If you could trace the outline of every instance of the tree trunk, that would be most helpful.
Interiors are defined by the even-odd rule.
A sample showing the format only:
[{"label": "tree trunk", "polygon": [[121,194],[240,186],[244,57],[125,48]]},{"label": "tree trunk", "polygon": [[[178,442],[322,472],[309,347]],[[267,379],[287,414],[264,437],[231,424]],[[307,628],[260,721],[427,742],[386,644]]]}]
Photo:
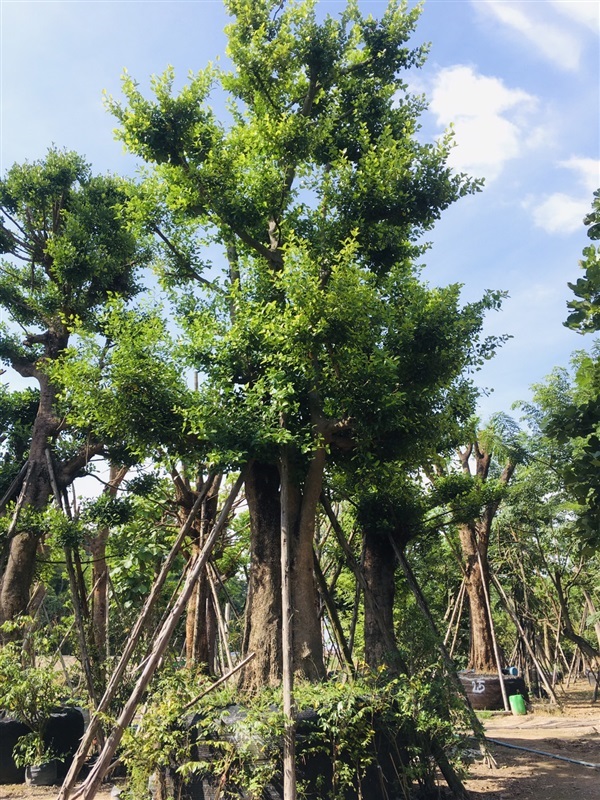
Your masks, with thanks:
[{"label": "tree trunk", "polygon": [[[106,559],[106,549],[110,531],[108,527],[103,527],[87,542],[87,546],[92,556],[92,571],[91,582],[92,586],[91,609],[91,638],[94,649],[94,662],[97,669],[96,677],[103,690],[105,679],[103,672],[103,665],[107,657],[108,619],[108,592],[109,580],[108,565]],[[127,468],[111,465],[108,484],[104,491],[112,497],[117,496],[118,488],[127,474]]]},{"label": "tree trunk", "polygon": [[486,606],[485,587],[489,590],[489,572],[487,568],[487,547],[484,547],[481,560],[483,567],[483,575],[477,555],[478,541],[482,542],[478,524],[462,525],[459,532],[464,562],[466,589],[469,601],[470,617],[470,647],[468,668],[483,673],[495,673],[498,668],[495,657],[492,632]]},{"label": "tree trunk", "polygon": [[383,666],[391,667],[395,662],[395,652],[390,653],[388,643],[395,640],[393,614],[395,590],[395,570],[396,558],[388,536],[372,532],[364,532],[364,564],[363,571],[368,590],[365,594],[364,627],[365,661],[374,671]]},{"label": "tree trunk", "polygon": [[[293,529],[291,581],[293,608],[294,673],[297,678],[312,681],[323,680],[325,673],[321,625],[318,609],[318,597],[316,580],[314,570],[314,541],[316,514],[322,487],[323,472],[326,458],[325,448],[320,447],[313,455],[301,490],[299,480],[290,489],[290,510],[292,514],[295,505],[297,516],[297,522]],[[294,487],[296,496],[294,500]]]},{"label": "tree trunk", "polygon": [[[17,521],[14,534],[4,544],[0,562],[0,624],[26,613],[35,572],[36,554],[40,538],[39,532],[27,529],[27,521],[23,520],[23,524]],[[40,510],[46,505],[52,493],[46,460],[46,443],[53,429],[47,422],[46,417],[38,412],[38,417],[34,425],[29,458],[29,478],[23,489],[22,514],[28,510]]]},{"label": "tree trunk", "polygon": [[31,587],[35,572],[35,561],[39,538],[36,533],[29,531],[24,531],[16,534],[8,543],[6,549],[6,558],[0,586],[0,624],[13,619],[27,611]]},{"label": "tree trunk", "polygon": [[[278,469],[272,465],[253,463],[246,481],[246,497],[250,514],[251,534],[251,560],[243,646],[243,654],[255,652],[256,656],[242,672],[239,686],[243,691],[254,692],[265,686],[280,684],[282,674],[281,609],[280,488],[280,477]],[[305,476],[291,470],[289,503],[292,561],[290,571],[293,611],[294,670],[296,677],[313,681],[323,679],[325,672],[321,628],[318,612],[318,599],[313,560],[313,548],[316,513],[321,491],[325,454],[322,448],[314,453]]]},{"label": "tree trunk", "polygon": [[263,686],[274,686],[280,683],[282,672],[281,605],[281,561],[280,528],[281,516],[279,490],[281,485],[277,466],[255,462],[250,467],[245,485],[245,493],[249,511],[251,536],[249,579],[246,607],[243,646],[243,656],[255,652],[255,657],[242,670],[239,685],[244,692],[257,693]]}]

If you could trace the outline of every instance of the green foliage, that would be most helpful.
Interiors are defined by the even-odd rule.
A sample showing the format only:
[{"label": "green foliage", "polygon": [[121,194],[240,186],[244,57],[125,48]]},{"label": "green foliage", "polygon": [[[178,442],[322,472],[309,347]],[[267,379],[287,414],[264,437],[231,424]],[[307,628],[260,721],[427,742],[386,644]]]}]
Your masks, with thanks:
[{"label": "green foliage", "polygon": [[479,518],[486,506],[500,502],[507,495],[507,487],[498,480],[490,479],[484,481],[479,478],[456,472],[437,478],[429,496],[432,508],[447,506],[451,515],[450,520],[455,523],[470,523]]},{"label": "green foliage", "polygon": [[77,547],[83,541],[84,530],[81,521],[71,519],[61,510],[51,506],[46,509],[44,513],[44,521],[46,525],[47,534],[50,540],[49,543],[54,543],[62,547]]},{"label": "green foliage", "polygon": [[45,746],[43,738],[37,733],[31,733],[19,737],[13,749],[13,756],[16,767],[41,766],[58,758],[59,754],[56,754],[52,749]]},{"label": "green foliage", "polygon": [[[464,757],[465,740],[462,735],[468,726],[462,701],[453,694],[437,668],[429,668],[410,677],[406,676],[390,683],[366,678],[344,683],[300,684],[296,692],[297,712],[313,712],[310,723],[300,723],[299,747],[305,759],[318,754],[325,757],[331,768],[329,787],[324,774],[321,789],[323,800],[338,800],[351,786],[356,790],[367,769],[377,763],[378,747],[386,748],[396,764],[399,793],[415,783],[426,783],[432,769],[431,746],[435,739],[459,770]],[[180,672],[161,681],[156,687],[144,717],[137,728],[130,730],[124,743],[124,759],[133,777],[128,792],[132,799],[147,785],[148,777],[156,771],[171,769],[185,780],[196,774],[205,775],[223,787],[223,797],[238,797],[241,792],[257,798],[270,782],[280,780],[281,741],[284,723],[279,692],[266,691],[239,706],[231,690],[221,690],[207,695],[194,706],[194,722],[200,747],[200,760],[194,758],[190,730],[183,730],[181,708],[207,687],[206,679]]]},{"label": "green foliage", "polygon": [[111,528],[125,524],[131,519],[133,510],[131,499],[127,497],[121,498],[113,496],[107,493],[103,493],[82,508],[82,516],[85,521],[92,523],[100,528]]},{"label": "green foliage", "polygon": [[[127,203],[127,185],[125,181],[110,177],[92,176],[88,165],[76,153],[50,149],[44,160],[13,166],[0,183],[0,229],[2,233],[3,253],[10,257],[1,261],[0,302],[14,321],[27,328],[33,326],[45,330],[58,321],[67,326],[78,320],[93,326],[95,313],[112,293],[128,297],[139,290],[134,275],[146,256],[139,248],[134,234],[124,223],[122,212]],[[8,336],[4,341],[2,355],[8,359],[21,357],[18,352],[11,353],[11,340]],[[35,348],[28,344],[22,351],[22,356],[35,360]]]},{"label": "green foliage", "polygon": [[591,354],[583,353],[574,354],[573,362],[576,372],[572,378],[566,370],[557,370],[540,386],[536,387],[536,403],[526,407],[538,427],[538,434],[562,482],[575,504],[572,510],[576,515],[574,521],[580,537],[582,546],[590,552],[598,546],[600,525],[600,485],[598,479],[598,467],[600,463],[600,370],[599,347],[595,344]]},{"label": "green foliage", "polygon": [[0,497],[7,490],[24,462],[30,445],[31,431],[39,403],[38,391],[29,388],[12,392],[6,384],[0,384]]},{"label": "green foliage", "polygon": [[[425,48],[407,46],[419,13],[392,1],[379,21],[362,15],[356,3],[350,3],[338,19],[329,16],[319,23],[313,2],[274,3],[237,0],[226,5],[234,19],[227,31],[234,72],[224,72],[214,65],[192,77],[181,92],[175,95],[172,69],[152,81],[153,98],[144,98],[136,82],[126,75],[123,83],[124,103],[108,100],[127,148],[156,167],[135,203],[137,215],[151,227],[164,247],[159,273],[176,294],[185,335],[184,357],[203,378],[199,393],[183,411],[188,432],[207,445],[206,460],[223,469],[251,456],[272,462],[282,444],[294,442],[298,454],[309,454],[324,437],[334,456],[355,447],[376,458],[403,458],[420,439],[428,439],[471,413],[475,392],[470,381],[457,376],[489,357],[501,339],[479,341],[483,313],[500,304],[500,293],[489,293],[480,302],[459,308],[459,286],[433,290],[419,282],[412,259],[424,249],[417,241],[452,201],[479,188],[478,183],[450,172],[445,163],[452,143],[448,136],[435,146],[421,143],[415,135],[424,101],[408,93],[401,72],[423,63]],[[197,245],[219,245],[229,265],[218,278],[207,280]],[[230,97],[230,117],[221,122],[208,107],[211,84],[220,83]],[[202,294],[191,299],[194,287]]]},{"label": "green foliage", "polygon": [[[19,765],[40,765],[53,758],[59,758],[60,754],[50,752],[44,745],[44,734],[51,712],[66,699],[68,692],[58,675],[51,666],[34,666],[23,661],[20,645],[15,642],[6,642],[0,649],[0,708],[6,711],[8,715],[30,727],[32,732],[18,740],[14,753]],[[5,634],[8,630],[3,625]]]},{"label": "green foliage", "polygon": [[[146,597],[163,560],[170,548],[176,531],[176,526],[168,517],[164,519],[164,510],[162,506],[163,493],[158,491],[150,497],[131,497],[117,501],[116,505],[103,503],[99,510],[104,515],[106,510],[112,516],[116,527],[112,527],[107,547],[107,553],[111,566],[111,579],[121,607],[131,614]],[[182,565],[178,561],[174,569],[174,576]],[[122,521],[117,523],[117,517]]]},{"label": "green foliage", "polygon": [[187,391],[171,338],[167,332],[167,324],[160,307],[131,309],[115,297],[105,307],[97,323],[104,339],[78,329],[78,342],[62,352],[61,357],[47,367],[47,372],[61,392],[60,399],[68,422],[78,428],[90,431],[104,442],[115,463],[135,463],[165,447],[183,452],[190,446],[185,442],[182,409],[188,404]]},{"label": "green foliage", "polygon": [[[583,251],[583,258],[579,265],[585,270],[585,276],[568,285],[578,299],[570,301],[567,305],[572,310],[567,319],[565,325],[582,333],[600,331],[600,247],[590,243]],[[587,235],[593,242],[600,239],[600,188],[595,193],[591,213],[585,218],[584,223],[588,228]]]}]

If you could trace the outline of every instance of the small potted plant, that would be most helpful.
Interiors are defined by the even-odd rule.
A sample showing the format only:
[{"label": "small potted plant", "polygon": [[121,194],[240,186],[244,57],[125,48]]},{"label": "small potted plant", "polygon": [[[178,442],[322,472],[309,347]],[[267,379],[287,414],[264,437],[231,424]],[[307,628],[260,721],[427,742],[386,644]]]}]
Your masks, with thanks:
[{"label": "small potted plant", "polygon": [[35,666],[22,663],[22,648],[15,642],[8,642],[0,646],[0,709],[12,719],[28,727],[30,732],[20,736],[13,749],[13,757],[16,767],[26,767],[26,781],[40,785],[50,785],[56,781],[57,760],[62,759],[62,754],[53,752],[45,740],[46,731],[51,715],[64,701],[65,688],[51,666]]},{"label": "small potted plant", "polygon": [[19,738],[13,749],[13,758],[17,767],[25,767],[26,783],[33,785],[54,785],[57,780],[57,755],[45,744],[43,735],[38,732],[32,732]]}]

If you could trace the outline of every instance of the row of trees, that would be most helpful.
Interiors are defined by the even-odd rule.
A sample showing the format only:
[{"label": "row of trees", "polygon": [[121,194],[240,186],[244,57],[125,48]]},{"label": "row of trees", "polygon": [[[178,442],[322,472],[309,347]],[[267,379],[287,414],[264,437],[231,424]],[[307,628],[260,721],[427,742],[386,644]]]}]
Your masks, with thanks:
[{"label": "row of trees", "polygon": [[[400,562],[412,588],[422,585],[439,628],[451,598],[468,596],[470,653],[457,651],[458,663],[486,672],[496,670],[492,616],[509,657],[513,625],[496,613],[500,595],[491,588],[490,560],[508,595],[507,612],[532,628],[550,581],[556,607],[543,612],[593,663],[599,651],[573,619],[569,593],[593,609],[594,573],[584,563],[597,546],[598,353],[578,356],[575,378],[558,369],[523,408],[524,430],[500,414],[485,428],[473,419],[477,397],[472,375],[503,341],[481,335],[485,313],[500,308],[503,293],[491,290],[478,302],[462,305],[459,284],[438,288],[425,283],[419,263],[427,248],[423,238],[447,206],[481,186],[446,166],[452,136],[425,145],[417,135],[424,100],[409,93],[402,74],[424,62],[425,48],[409,46],[418,14],[393,0],[379,21],[363,15],[352,1],[338,19],[318,20],[313,2],[284,5],[266,0],[227,0],[230,71],[211,64],[175,93],[172,70],[153,80],[151,98],[127,75],[123,82],[124,101],[108,100],[125,146],[148,166],[141,181],[95,176],[79,155],[52,149],[43,161],[12,166],[0,184],[0,301],[9,318],[0,339],[0,357],[36,388],[2,391],[0,624],[62,602],[63,573],[68,581],[89,694],[99,699],[111,657],[127,640],[129,619],[137,611],[181,525],[185,531],[168,580],[171,590],[210,537],[223,493],[241,470],[245,492],[189,598],[181,644],[188,664],[203,664],[211,674],[254,652],[241,672],[240,687],[251,694],[280,682],[287,654],[297,679],[323,680],[332,663],[354,669],[358,659],[397,676],[432,656],[410,625],[413,602],[397,569]],[[582,331],[598,328],[598,250],[590,245],[568,323]],[[78,504],[68,492],[99,460],[109,466],[104,491],[96,501]],[[208,104],[215,87],[228,95],[228,115],[220,120]],[[597,196],[588,232],[598,239],[600,206]],[[458,601],[452,619],[458,644],[464,640]],[[236,624],[222,610],[223,604],[244,617]],[[282,618],[292,621],[290,639],[282,637]]]}]

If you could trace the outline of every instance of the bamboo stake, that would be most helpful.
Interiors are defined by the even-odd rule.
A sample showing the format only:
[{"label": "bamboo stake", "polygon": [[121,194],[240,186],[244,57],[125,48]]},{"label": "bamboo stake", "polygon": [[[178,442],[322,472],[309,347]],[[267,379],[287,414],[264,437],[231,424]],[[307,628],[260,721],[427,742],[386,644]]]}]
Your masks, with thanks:
[{"label": "bamboo stake", "polygon": [[282,603],[282,652],[283,656],[282,677],[284,727],[283,742],[283,800],[296,800],[297,795],[295,755],[296,712],[294,699],[293,630],[292,623],[293,609],[290,574],[291,566],[291,532],[289,456],[284,446],[280,461],[281,481],[280,497],[281,505],[281,581]]},{"label": "bamboo stake", "polygon": [[458,612],[454,634],[452,643],[450,649],[450,656],[453,658],[458,638],[460,628],[460,624],[466,595],[466,583],[463,583],[464,589],[460,603],[460,607]]},{"label": "bamboo stake", "polygon": [[180,595],[177,599],[170,614],[158,636],[144,669],[137,682],[93,768],[84,782],[74,793],[73,798],[82,797],[86,800],[93,800],[104,777],[126,729],[134,717],[136,710],[157,667],[165,652],[177,624],[186,607],[195,585],[222,530],[227,522],[234,501],[244,482],[247,471],[247,465],[237,479],[210,534],[195,561]]},{"label": "bamboo stake", "polygon": [[488,589],[484,576],[483,564],[479,547],[477,546],[477,552],[479,567],[481,574],[487,612],[490,626],[490,630],[494,651],[499,679],[505,710],[509,713],[510,707],[502,672],[500,655],[495,632],[490,601]]},{"label": "bamboo stake", "polygon": [[186,712],[201,700],[205,696],[216,689],[246,665],[251,660],[255,657],[255,653],[253,652],[246,657],[231,669],[228,673],[224,675],[185,705],[182,710],[182,714]]},{"label": "bamboo stake", "polygon": [[344,662],[346,667],[352,672],[354,670],[354,666],[351,653],[342,628],[338,613],[334,603],[323,573],[321,569],[318,557],[313,547],[313,556],[315,575],[331,625],[338,648],[341,651],[339,655],[340,663]]},{"label": "bamboo stake", "polygon": [[24,478],[30,466],[28,460],[24,462],[24,463],[18,473],[13,480],[4,495],[0,500],[0,510],[3,510],[5,506],[10,500],[21,482]]},{"label": "bamboo stake", "polygon": [[125,645],[122,655],[107,685],[104,693],[86,730],[58,795],[58,800],[68,800],[70,793],[100,726],[101,716],[107,709],[114,696],[137,645],[143,629],[148,620],[181,547],[193,524],[195,519],[210,488],[212,481],[208,479],[198,496],[169,553],[164,562]]},{"label": "bamboo stake", "polygon": [[558,652],[560,635],[560,630],[562,615],[562,606],[559,610],[559,615],[557,623],[556,639],[555,641],[554,656],[552,668],[552,676],[551,681],[553,687],[556,684],[557,678]]},{"label": "bamboo stake", "polygon": [[[81,588],[78,582],[73,561],[73,548],[65,544],[64,551],[71,593],[81,661],[84,673],[88,695],[96,708],[98,704],[98,699],[94,683],[91,661],[89,655],[83,615],[83,602],[81,598]],[[46,447],[45,454],[50,482],[54,497],[54,504],[58,510],[64,512],[61,495],[59,491],[50,450]]]},{"label": "bamboo stake", "polygon": [[8,540],[12,538],[16,530],[21,509],[24,503],[27,490],[29,484],[35,471],[35,464],[27,461],[27,468],[19,496],[16,503],[12,518],[6,534],[6,539]]},{"label": "bamboo stake", "polygon": [[444,639],[444,645],[447,645],[450,634],[454,626],[456,616],[458,615],[459,621],[462,612],[464,596],[466,591],[466,583],[464,577],[459,590],[459,591],[452,609],[452,611],[450,619]]},{"label": "bamboo stake", "polygon": [[[474,711],[466,692],[457,674],[454,663],[450,657],[432,616],[425,598],[404,553],[390,535],[389,539],[403,571],[406,580],[414,596],[418,606],[430,627],[438,650],[446,667],[449,676],[457,692],[464,698],[473,731],[483,753],[490,763],[496,765],[487,746],[484,728]],[[455,797],[468,800],[470,796],[459,777],[455,772],[442,749],[434,740],[432,744],[436,761],[448,785]]]},{"label": "bamboo stake", "polygon": [[528,639],[515,611],[511,609],[508,598],[503,588],[495,575],[491,574],[491,578],[502,599],[505,608],[511,617],[517,628],[537,670],[551,699],[554,704],[559,705],[558,700],[544,669],[539,661],[536,657],[535,652]]},{"label": "bamboo stake", "polygon": [[227,635],[222,615],[215,584],[212,574],[212,570],[208,568],[207,573],[208,581],[211,592],[218,628],[221,639],[222,647],[229,671],[233,669],[234,666],[228,644]]}]

